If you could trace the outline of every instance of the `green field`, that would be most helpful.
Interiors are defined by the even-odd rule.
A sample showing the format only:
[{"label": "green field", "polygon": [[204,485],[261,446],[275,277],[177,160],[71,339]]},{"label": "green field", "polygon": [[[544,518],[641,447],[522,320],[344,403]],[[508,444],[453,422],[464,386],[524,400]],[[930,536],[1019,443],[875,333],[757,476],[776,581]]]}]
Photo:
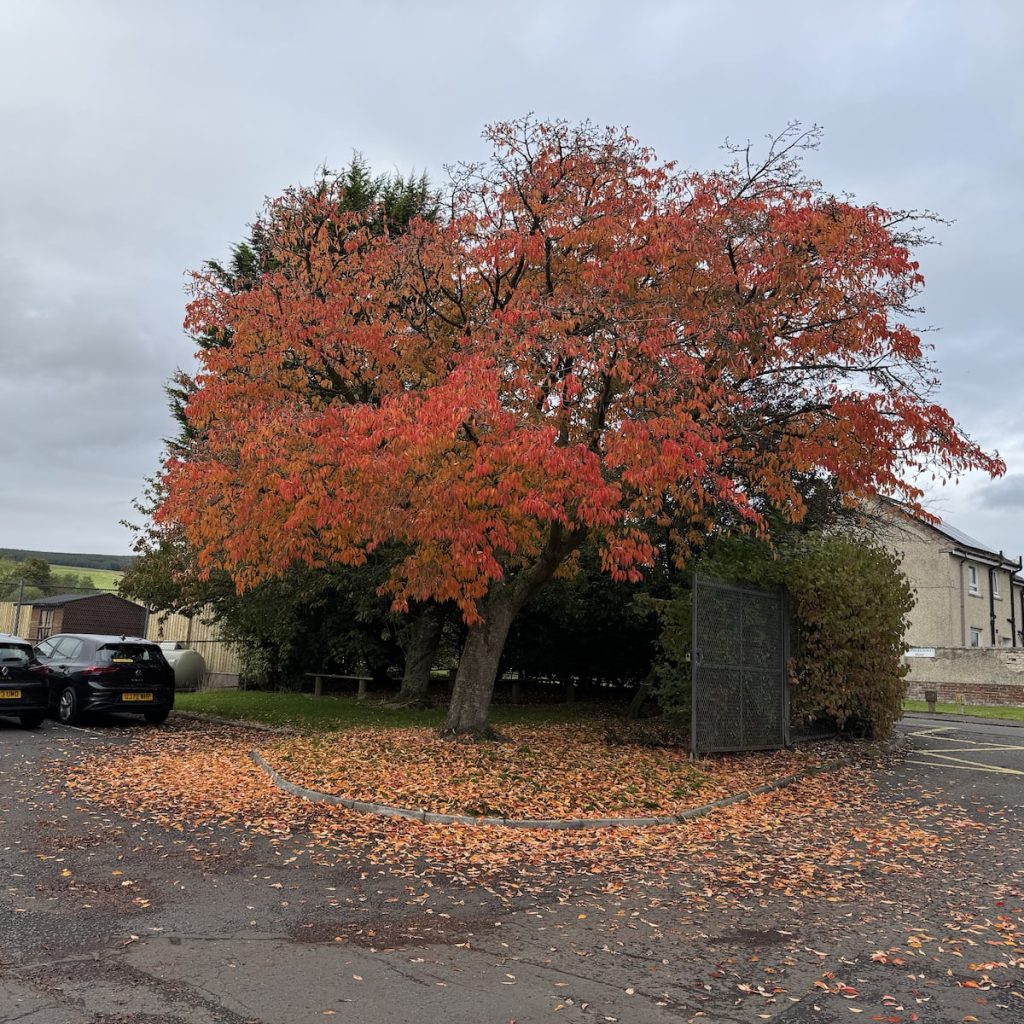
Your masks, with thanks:
[{"label": "green field", "polygon": [[72,573],[82,577],[90,577],[96,587],[102,590],[115,590],[123,574],[118,571],[51,564],[50,568],[52,574],[65,574]]}]

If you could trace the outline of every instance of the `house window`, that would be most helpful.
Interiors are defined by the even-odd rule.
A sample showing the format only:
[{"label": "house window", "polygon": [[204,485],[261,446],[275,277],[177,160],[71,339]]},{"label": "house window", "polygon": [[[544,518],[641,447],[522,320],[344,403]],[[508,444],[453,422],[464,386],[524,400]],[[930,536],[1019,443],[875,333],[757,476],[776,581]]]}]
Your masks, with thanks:
[{"label": "house window", "polygon": [[970,594],[977,595],[980,593],[977,569],[975,566],[968,566],[968,589]]},{"label": "house window", "polygon": [[991,587],[993,598],[1000,598],[999,579],[999,574],[996,570],[991,573]]},{"label": "house window", "polygon": [[981,629],[975,628],[970,628],[970,646],[973,648],[979,648],[981,645],[982,633]]}]

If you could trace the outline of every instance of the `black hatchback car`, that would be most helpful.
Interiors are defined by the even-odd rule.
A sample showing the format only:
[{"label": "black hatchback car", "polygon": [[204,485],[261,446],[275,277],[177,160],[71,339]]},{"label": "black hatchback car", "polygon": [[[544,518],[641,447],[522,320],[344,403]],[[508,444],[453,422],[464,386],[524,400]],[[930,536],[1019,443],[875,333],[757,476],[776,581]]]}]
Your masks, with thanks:
[{"label": "black hatchback car", "polygon": [[31,644],[22,638],[8,634],[0,633],[0,715],[17,717],[25,728],[36,728],[42,724],[46,714],[48,702],[48,694],[45,670],[36,659]]},{"label": "black hatchback car", "polygon": [[174,703],[174,672],[157,645],[140,638],[91,634],[56,634],[39,643],[35,649],[35,656],[45,669],[48,687],[48,703],[62,723],[75,724],[85,712],[128,712],[142,714],[149,723],[158,724],[165,721]]}]

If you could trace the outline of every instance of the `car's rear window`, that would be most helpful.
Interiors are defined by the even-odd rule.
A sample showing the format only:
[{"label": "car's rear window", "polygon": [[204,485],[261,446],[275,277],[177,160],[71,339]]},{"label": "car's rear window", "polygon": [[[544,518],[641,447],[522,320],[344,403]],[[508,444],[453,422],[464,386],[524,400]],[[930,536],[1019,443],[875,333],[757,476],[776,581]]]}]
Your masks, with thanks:
[{"label": "car's rear window", "polygon": [[107,644],[100,648],[97,653],[98,662],[102,665],[119,664],[164,664],[165,660],[162,653],[156,645],[126,644]]},{"label": "car's rear window", "polygon": [[16,664],[21,665],[26,664],[31,660],[33,652],[30,645],[15,644],[8,642],[0,642],[0,662],[8,664]]}]

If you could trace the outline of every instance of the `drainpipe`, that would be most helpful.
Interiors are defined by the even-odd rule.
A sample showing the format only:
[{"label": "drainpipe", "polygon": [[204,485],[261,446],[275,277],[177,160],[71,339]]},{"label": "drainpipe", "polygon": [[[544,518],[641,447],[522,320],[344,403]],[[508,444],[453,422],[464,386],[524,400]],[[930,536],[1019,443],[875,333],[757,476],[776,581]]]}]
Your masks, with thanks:
[{"label": "drainpipe", "polygon": [[1014,647],[1018,646],[1018,641],[1016,625],[1016,619],[1014,597],[1014,571],[1008,572],[1009,580],[1009,599],[1011,634],[1011,646]]},{"label": "drainpipe", "polygon": [[[966,561],[966,555],[960,557],[960,566],[959,570],[960,584],[959,592],[960,610],[961,632],[961,647],[967,647],[966,630],[965,595],[964,568]],[[1024,608],[1024,596],[1022,596],[1022,608]]]},{"label": "drainpipe", "polygon": [[1020,572],[1024,560],[1019,557],[1016,566],[1007,559],[1007,572],[1009,584],[1009,616],[1007,620],[1011,629],[1011,636],[1010,647],[1018,647],[1018,641],[1016,619],[1015,594],[1016,573]]},{"label": "drainpipe", "polygon": [[995,608],[994,586],[995,574],[996,570],[990,567],[989,572],[989,594],[991,646],[997,647],[997,620]]}]

